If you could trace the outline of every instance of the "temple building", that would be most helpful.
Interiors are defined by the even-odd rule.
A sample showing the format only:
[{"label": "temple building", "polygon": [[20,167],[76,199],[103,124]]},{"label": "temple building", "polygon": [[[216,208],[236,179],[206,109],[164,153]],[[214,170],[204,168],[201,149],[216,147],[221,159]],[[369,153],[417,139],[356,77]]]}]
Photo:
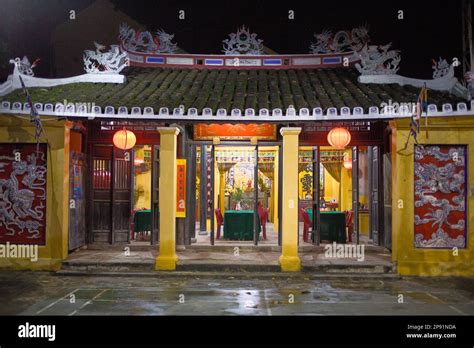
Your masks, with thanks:
[{"label": "temple building", "polygon": [[433,77],[425,80],[398,75],[401,53],[388,45],[372,44],[366,27],[316,34],[306,54],[267,54],[263,39],[243,25],[223,40],[221,53],[210,55],[178,52],[178,38],[160,29],[155,32],[143,31],[121,23],[116,45],[84,47],[84,74],[67,78],[47,79],[34,77],[34,65],[25,58],[12,59],[13,73],[0,87],[0,243],[39,245],[39,260],[0,258],[0,268],[58,270],[71,252],[85,246],[146,246],[159,250],[155,266],[156,271],[179,269],[179,250],[199,245],[226,246],[272,246],[281,252],[279,263],[282,271],[301,271],[300,251],[335,243],[359,245],[390,252],[393,269],[401,275],[474,275],[474,245],[470,234],[474,220],[474,159],[474,103],[468,87],[454,76],[455,65],[442,58],[433,63]]}]

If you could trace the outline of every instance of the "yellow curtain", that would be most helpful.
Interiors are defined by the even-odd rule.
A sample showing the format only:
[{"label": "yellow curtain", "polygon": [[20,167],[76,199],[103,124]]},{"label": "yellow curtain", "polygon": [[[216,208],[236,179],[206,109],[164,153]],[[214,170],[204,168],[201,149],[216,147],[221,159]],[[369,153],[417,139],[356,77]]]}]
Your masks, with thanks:
[{"label": "yellow curtain", "polygon": [[341,176],[342,166],[342,162],[324,162],[322,163],[324,167],[333,178],[339,183],[341,182]]}]

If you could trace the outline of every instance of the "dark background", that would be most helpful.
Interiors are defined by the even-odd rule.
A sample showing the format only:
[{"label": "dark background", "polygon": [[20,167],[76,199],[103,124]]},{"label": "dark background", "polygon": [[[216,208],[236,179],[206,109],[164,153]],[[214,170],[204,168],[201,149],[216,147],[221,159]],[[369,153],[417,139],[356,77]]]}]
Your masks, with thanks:
[{"label": "dark background", "polygon": [[[223,39],[244,23],[263,40],[264,45],[280,53],[309,53],[309,43],[314,40],[313,33],[318,33],[327,28],[334,32],[365,24],[369,26],[369,32],[372,44],[384,44],[392,42],[392,48],[401,50],[402,56],[399,74],[422,78],[431,78],[431,60],[441,56],[451,61],[455,57],[462,58],[461,0],[409,1],[309,1],[292,0],[285,4],[277,1],[260,0],[183,1],[175,0],[112,0],[116,7],[153,31],[162,27],[166,32],[175,34],[175,40],[181,48],[190,53],[221,53]],[[51,76],[52,66],[50,38],[52,30],[59,24],[69,19],[69,10],[75,10],[77,14],[95,0],[0,0],[0,45],[6,42],[6,53],[0,54],[0,77],[3,81],[12,68],[7,59],[27,55],[31,61],[41,57],[41,64],[35,71],[36,76]],[[295,20],[288,20],[288,10],[295,10]],[[185,20],[178,19],[178,10],[185,10]],[[397,19],[399,9],[404,11],[404,20]],[[456,71],[457,76],[462,75],[460,66]]]}]

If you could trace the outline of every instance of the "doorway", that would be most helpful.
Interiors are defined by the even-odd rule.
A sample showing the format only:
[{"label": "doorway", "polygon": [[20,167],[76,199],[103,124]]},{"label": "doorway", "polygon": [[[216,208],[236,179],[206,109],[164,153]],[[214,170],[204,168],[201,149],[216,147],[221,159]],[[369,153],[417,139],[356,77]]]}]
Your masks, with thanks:
[{"label": "doorway", "polygon": [[159,145],[138,145],[127,151],[118,149],[112,145],[106,144],[92,144],[90,150],[91,157],[90,162],[91,173],[90,178],[90,194],[92,202],[89,213],[90,218],[89,225],[89,242],[95,244],[139,244],[152,245],[158,243],[159,233],[159,203],[158,199],[159,151]]},{"label": "doorway", "polygon": [[301,146],[299,152],[299,193],[300,227],[303,232],[303,239],[299,242],[317,244],[334,242],[373,245],[380,245],[380,241],[383,234],[383,166],[381,154],[381,146],[366,146],[360,145],[337,149],[330,146]]},{"label": "doorway", "polygon": [[281,223],[279,218],[281,185],[281,159],[281,144],[274,142],[260,142],[256,145],[240,142],[222,142],[218,144],[213,144],[209,142],[194,142],[188,146],[194,147],[189,153],[196,153],[190,165],[196,170],[189,169],[195,176],[195,184],[191,185],[189,195],[193,198],[188,207],[195,214],[186,214],[193,217],[192,227],[195,237],[195,243],[199,245],[281,245]]}]

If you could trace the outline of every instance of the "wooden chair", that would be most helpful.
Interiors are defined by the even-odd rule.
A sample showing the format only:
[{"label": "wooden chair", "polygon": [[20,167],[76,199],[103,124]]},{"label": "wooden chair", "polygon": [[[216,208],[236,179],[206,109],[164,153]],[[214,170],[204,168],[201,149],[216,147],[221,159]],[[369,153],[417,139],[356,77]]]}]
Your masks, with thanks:
[{"label": "wooden chair", "polygon": [[220,239],[221,230],[221,226],[223,226],[224,221],[223,216],[220,210],[221,209],[216,208],[215,211],[217,223],[217,234],[216,239]]},{"label": "wooden chair", "polygon": [[265,240],[267,239],[266,234],[266,225],[268,218],[268,209],[267,209],[260,206],[258,208],[258,213],[260,221],[262,228],[263,239]]},{"label": "wooden chair", "polygon": [[309,242],[308,239],[309,231],[310,227],[312,230],[312,224],[309,218],[309,216],[307,212],[302,207],[301,210],[301,214],[303,218],[304,225],[303,226],[303,241],[305,242]]},{"label": "wooden chair", "polygon": [[346,225],[348,236],[348,241],[351,242],[352,242],[353,224],[353,215],[354,215],[353,211],[345,211],[346,219]]},{"label": "wooden chair", "polygon": [[136,210],[131,210],[130,218],[129,222],[130,230],[130,241],[135,240],[135,226],[134,219]]}]

